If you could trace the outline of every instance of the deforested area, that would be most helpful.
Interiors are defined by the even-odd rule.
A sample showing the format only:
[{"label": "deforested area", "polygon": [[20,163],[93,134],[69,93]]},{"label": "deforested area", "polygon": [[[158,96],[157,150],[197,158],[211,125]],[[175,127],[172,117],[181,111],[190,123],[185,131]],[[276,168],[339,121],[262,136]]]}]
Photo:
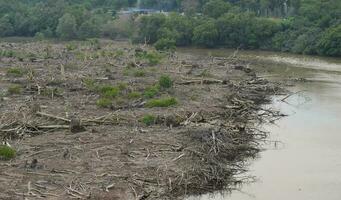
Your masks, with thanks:
[{"label": "deforested area", "polygon": [[236,57],[228,57],[198,56],[175,52],[158,52],[154,48],[144,45],[132,45],[126,42],[93,39],[86,41],[55,43],[49,42],[1,43],[0,82],[0,136],[3,142],[0,148],[0,199],[146,199],[150,200],[163,199],[181,199],[190,194],[197,194],[231,188],[245,180],[239,176],[246,171],[245,161],[256,156],[261,148],[260,144],[268,135],[259,127],[265,123],[272,122],[282,115],[278,111],[263,108],[265,104],[270,103],[272,95],[284,93],[279,85],[258,77],[254,71],[244,62]]}]

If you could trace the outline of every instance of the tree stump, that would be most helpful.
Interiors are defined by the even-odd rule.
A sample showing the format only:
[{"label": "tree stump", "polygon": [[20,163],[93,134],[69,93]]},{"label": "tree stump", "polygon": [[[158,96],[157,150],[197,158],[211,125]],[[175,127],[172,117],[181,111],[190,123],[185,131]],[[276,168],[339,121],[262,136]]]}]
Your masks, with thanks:
[{"label": "tree stump", "polygon": [[80,132],[85,131],[85,128],[81,125],[81,121],[79,117],[75,116],[71,116],[70,121],[70,132],[72,133],[76,133]]}]

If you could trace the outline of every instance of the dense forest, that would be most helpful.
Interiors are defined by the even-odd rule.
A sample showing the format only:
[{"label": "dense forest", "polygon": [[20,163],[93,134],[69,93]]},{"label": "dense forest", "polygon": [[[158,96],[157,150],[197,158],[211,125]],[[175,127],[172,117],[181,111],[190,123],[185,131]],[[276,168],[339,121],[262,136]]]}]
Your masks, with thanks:
[{"label": "dense forest", "polygon": [[[114,39],[118,37],[129,38],[137,42],[148,42],[161,50],[172,49],[176,46],[194,45],[208,47],[223,47],[247,49],[257,49],[272,50],[308,54],[315,54],[331,56],[341,56],[341,0],[18,0],[12,1],[0,0],[0,37],[17,36],[25,36],[43,38],[80,39],[99,37],[106,37]],[[133,15],[127,20],[121,20],[118,11],[128,7],[150,8],[162,11],[167,11],[167,15],[163,13],[141,16]]]}]

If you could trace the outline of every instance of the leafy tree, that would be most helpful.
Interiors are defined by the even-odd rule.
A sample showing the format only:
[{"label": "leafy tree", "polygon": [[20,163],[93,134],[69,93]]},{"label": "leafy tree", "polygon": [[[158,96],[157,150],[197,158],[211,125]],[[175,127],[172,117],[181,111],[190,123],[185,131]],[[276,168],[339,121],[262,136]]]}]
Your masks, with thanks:
[{"label": "leafy tree", "polygon": [[75,38],[76,34],[76,20],[74,16],[70,14],[66,13],[59,19],[59,22],[56,31],[59,37],[63,39],[71,39]]},{"label": "leafy tree", "polygon": [[205,4],[203,8],[203,13],[208,16],[213,18],[217,18],[226,13],[230,10],[231,6],[229,3],[222,0],[211,0]]},{"label": "leafy tree", "polygon": [[98,37],[100,33],[100,29],[99,24],[97,24],[95,20],[88,20],[81,24],[81,25],[78,31],[78,34],[80,38],[84,39],[89,38]]},{"label": "leafy tree", "polygon": [[214,21],[212,20],[207,20],[195,28],[193,32],[193,42],[198,45],[207,47],[211,47],[215,46],[219,35],[218,30]]},{"label": "leafy tree", "polygon": [[174,39],[166,38],[162,38],[158,40],[154,45],[157,50],[165,51],[168,50],[175,50],[176,46],[176,41]]},{"label": "leafy tree", "polygon": [[11,36],[9,35],[13,34],[14,30],[13,26],[10,21],[9,16],[6,16],[6,15],[1,18],[0,19],[0,36]]},{"label": "leafy tree", "polygon": [[341,56],[341,25],[337,25],[339,26],[332,27],[328,29],[324,32],[318,45],[319,49],[319,53],[323,55],[334,56]]},{"label": "leafy tree", "polygon": [[158,39],[156,33],[158,32],[159,28],[163,26],[164,25],[166,20],[166,16],[161,14],[153,14],[155,15],[147,16],[143,16],[140,21],[139,28],[139,35],[140,41],[146,41],[149,43],[155,43]]}]

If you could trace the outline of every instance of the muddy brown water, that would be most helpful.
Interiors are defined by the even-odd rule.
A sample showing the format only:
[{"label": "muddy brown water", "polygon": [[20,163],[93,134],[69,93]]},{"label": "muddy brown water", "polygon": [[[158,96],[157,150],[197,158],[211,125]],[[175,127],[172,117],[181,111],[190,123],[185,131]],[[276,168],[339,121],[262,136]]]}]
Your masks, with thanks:
[{"label": "muddy brown water", "polygon": [[[276,122],[276,125],[267,125],[263,128],[270,132],[270,140],[279,142],[264,145],[265,149],[256,160],[251,161],[248,174],[256,177],[256,181],[241,186],[231,193],[225,192],[190,197],[186,200],[289,200],[319,200],[323,199],[330,200],[341,200],[341,58],[330,58],[311,56],[305,56],[270,52],[246,51],[237,54],[248,61],[265,77],[281,80],[305,78],[305,82],[296,82],[294,87],[287,88],[293,92],[302,91],[287,99],[285,103],[280,101],[280,97],[274,97],[273,106],[290,116]],[[184,52],[220,56],[229,56],[234,52],[226,50],[180,49]]]}]

